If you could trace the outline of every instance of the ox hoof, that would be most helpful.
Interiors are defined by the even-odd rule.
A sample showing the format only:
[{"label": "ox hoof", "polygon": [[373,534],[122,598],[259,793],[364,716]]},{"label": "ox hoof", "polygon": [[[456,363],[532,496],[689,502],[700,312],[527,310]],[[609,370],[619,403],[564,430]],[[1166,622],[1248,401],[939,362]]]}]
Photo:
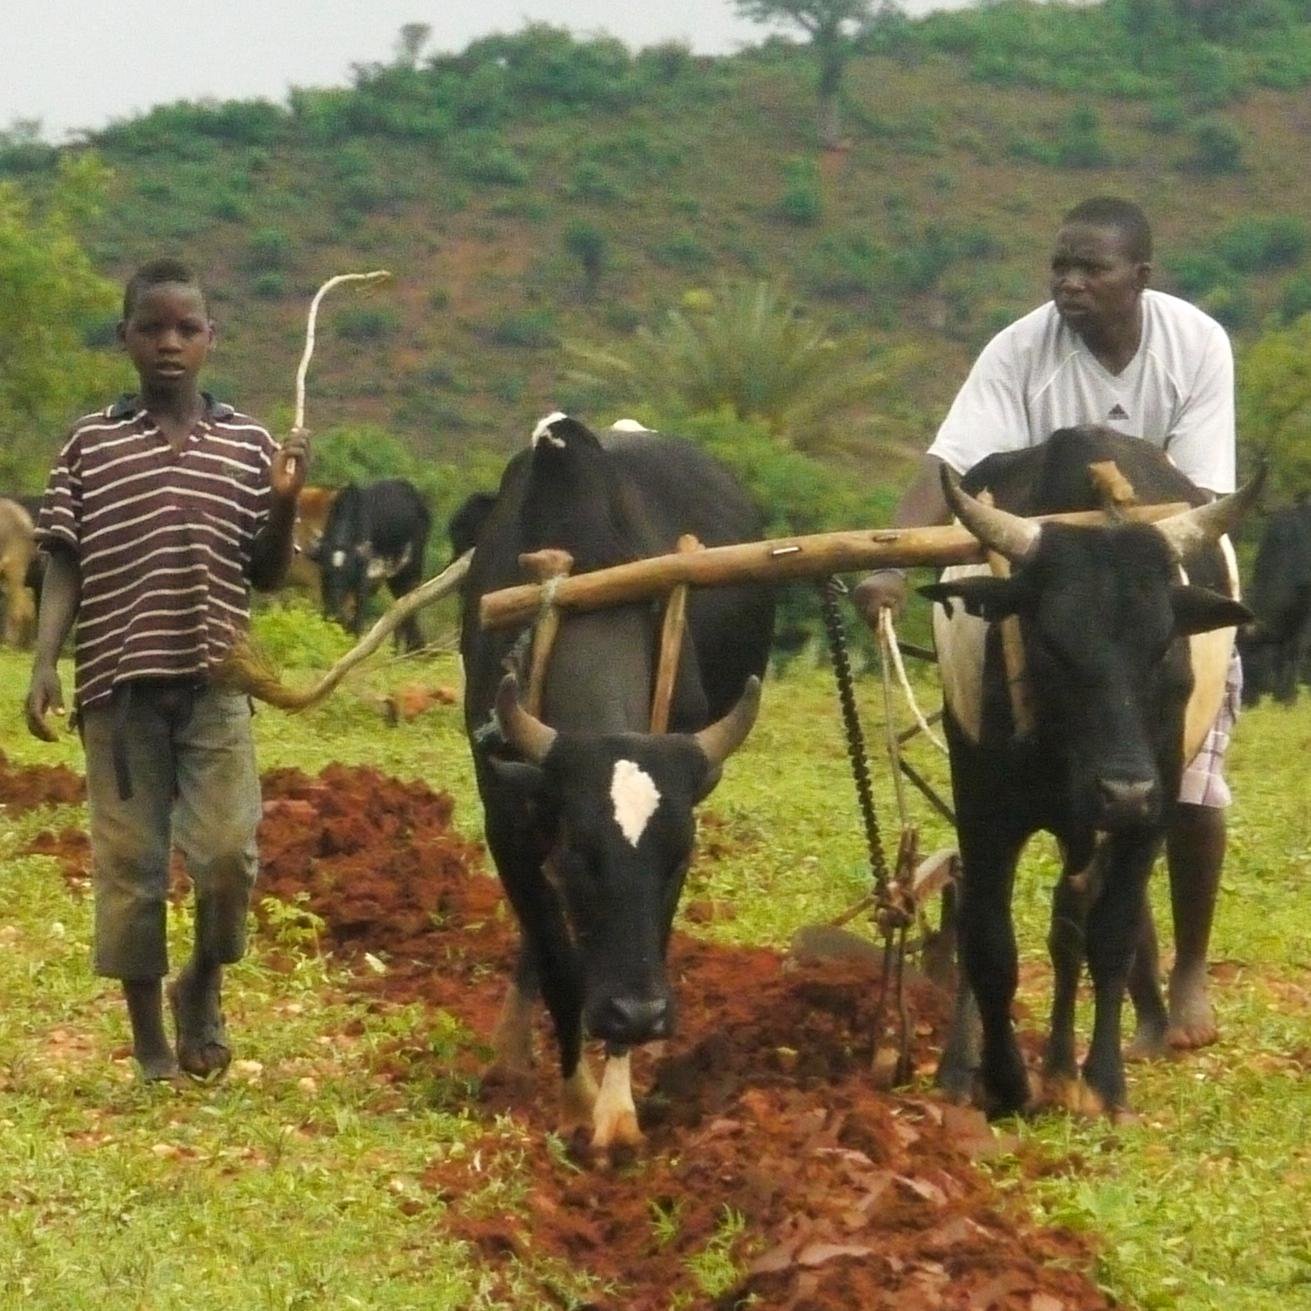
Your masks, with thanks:
[{"label": "ox hoof", "polygon": [[970,1106],[980,1099],[981,1091],[977,1069],[965,1066],[946,1066],[940,1065],[935,1075],[935,1085],[942,1099],[954,1105]]},{"label": "ox hoof", "polygon": [[1124,1060],[1132,1062],[1144,1062],[1164,1059],[1170,1054],[1171,1046],[1168,1035],[1169,1031],[1164,1025],[1139,1025],[1133,1038],[1124,1049]]},{"label": "ox hoof", "polygon": [[645,1141],[635,1112],[626,1110],[604,1119],[598,1119],[593,1128],[591,1148],[594,1153],[608,1152],[613,1159],[638,1148]]},{"label": "ox hoof", "polygon": [[1072,1115],[1082,1118],[1095,1119],[1106,1113],[1106,1106],[1100,1094],[1081,1078],[1064,1075],[1049,1077],[1044,1087],[1042,1100],[1045,1105],[1061,1109]]},{"label": "ox hoof", "polygon": [[1204,972],[1190,972],[1185,975],[1172,975],[1169,986],[1169,1026],[1166,1033],[1166,1041],[1171,1048],[1177,1050],[1189,1050],[1209,1045],[1218,1040],[1218,1032],[1214,1012],[1207,993],[1207,982]]}]

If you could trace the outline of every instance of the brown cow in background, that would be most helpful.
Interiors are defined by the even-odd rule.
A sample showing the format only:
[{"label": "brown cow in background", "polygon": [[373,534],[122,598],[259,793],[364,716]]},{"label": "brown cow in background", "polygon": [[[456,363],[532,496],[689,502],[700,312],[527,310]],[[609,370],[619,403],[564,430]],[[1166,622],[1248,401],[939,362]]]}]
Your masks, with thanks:
[{"label": "brown cow in background", "polygon": [[319,548],[329,513],[339,489],[319,486],[306,486],[300,492],[297,503],[297,514],[294,532],[295,551],[288,575],[288,584],[308,591],[317,603],[321,598],[321,573],[319,563]]},{"label": "brown cow in background", "polygon": [[0,599],[4,613],[4,640],[7,645],[24,647],[30,644],[35,634],[36,606],[30,584],[36,560],[33,520],[27,510],[19,503],[10,499],[0,499]]}]

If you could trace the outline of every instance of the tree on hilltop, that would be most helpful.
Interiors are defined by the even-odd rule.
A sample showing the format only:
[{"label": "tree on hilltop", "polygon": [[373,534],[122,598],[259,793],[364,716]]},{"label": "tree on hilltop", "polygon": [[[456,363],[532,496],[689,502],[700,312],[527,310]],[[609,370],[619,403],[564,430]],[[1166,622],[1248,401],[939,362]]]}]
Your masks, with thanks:
[{"label": "tree on hilltop", "polygon": [[[839,94],[846,67],[857,46],[858,39],[869,27],[876,15],[875,0],[732,0],[737,13],[751,21],[768,24],[783,22],[800,28],[807,33],[818,64],[818,133],[821,145],[830,149],[841,146]],[[877,6],[880,13],[896,8],[885,1]]]}]

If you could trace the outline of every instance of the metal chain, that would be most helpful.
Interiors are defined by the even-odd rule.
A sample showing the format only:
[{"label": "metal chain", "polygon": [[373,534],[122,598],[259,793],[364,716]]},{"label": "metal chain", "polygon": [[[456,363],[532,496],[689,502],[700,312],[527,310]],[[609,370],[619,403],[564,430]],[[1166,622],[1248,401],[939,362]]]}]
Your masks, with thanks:
[{"label": "metal chain", "polygon": [[875,892],[880,905],[886,900],[889,878],[874,801],[866,744],[858,713],[850,659],[837,598],[845,588],[837,578],[828,578],[819,585],[823,615],[838,692],[847,747],[864,827]]}]

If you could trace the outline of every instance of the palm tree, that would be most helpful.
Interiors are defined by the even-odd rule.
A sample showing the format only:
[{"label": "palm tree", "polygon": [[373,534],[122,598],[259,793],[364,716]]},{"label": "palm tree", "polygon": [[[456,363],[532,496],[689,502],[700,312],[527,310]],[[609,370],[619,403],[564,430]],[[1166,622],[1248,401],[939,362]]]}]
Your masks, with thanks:
[{"label": "palm tree", "polygon": [[654,328],[639,327],[631,343],[620,349],[570,343],[569,350],[578,362],[570,377],[622,396],[627,403],[664,415],[693,414],[728,409],[738,418],[763,421],[774,435],[800,451],[812,452],[829,444],[838,423],[856,407],[870,402],[887,384],[885,372],[873,359],[868,344],[855,336],[839,338],[806,317],[800,306],[777,287],[765,281],[726,284],[705,310],[669,310]]}]

